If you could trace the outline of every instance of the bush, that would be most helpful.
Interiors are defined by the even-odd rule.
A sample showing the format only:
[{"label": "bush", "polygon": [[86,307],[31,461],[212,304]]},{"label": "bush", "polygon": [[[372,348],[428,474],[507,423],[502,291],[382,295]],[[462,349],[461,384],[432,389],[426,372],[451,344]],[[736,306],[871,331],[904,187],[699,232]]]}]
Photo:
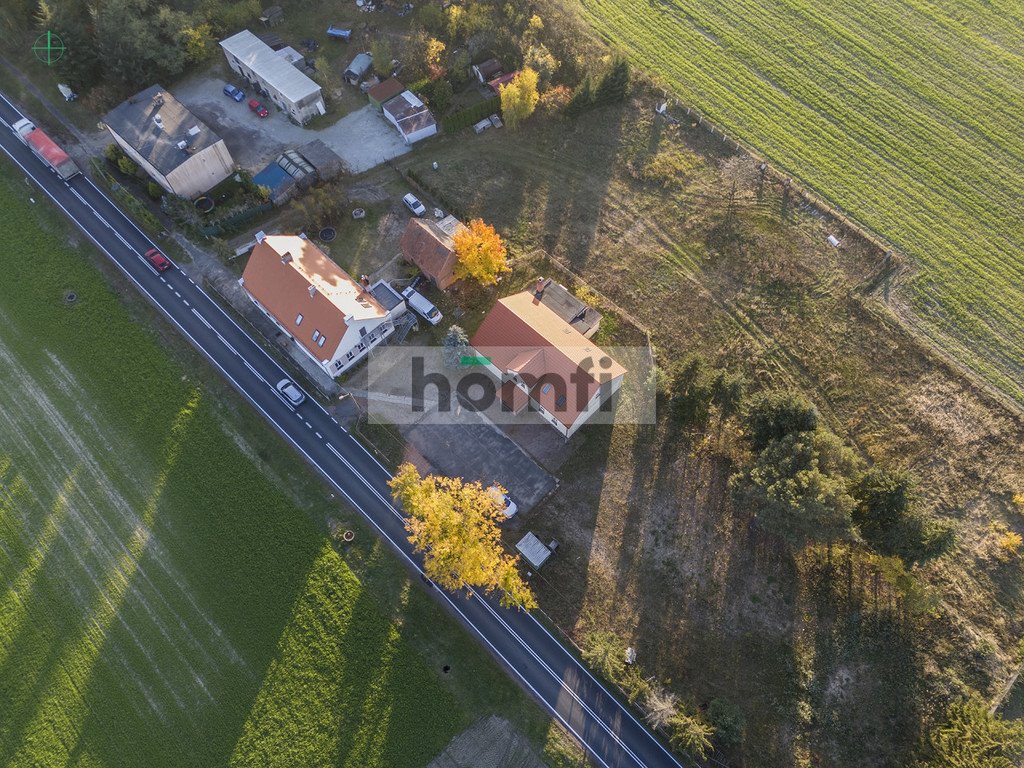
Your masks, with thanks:
[{"label": "bush", "polygon": [[150,180],[147,185],[147,193],[152,200],[158,200],[164,195],[164,189],[158,184]]},{"label": "bush", "polygon": [[714,728],[716,738],[723,746],[738,746],[742,740],[744,725],[743,717],[738,708],[723,699],[712,699],[708,709],[708,717]]},{"label": "bush", "polygon": [[446,132],[451,133],[473,124],[495,113],[500,113],[501,100],[496,96],[449,115],[442,120],[442,129]]},{"label": "bush", "polygon": [[747,424],[752,447],[757,451],[761,451],[771,442],[795,433],[815,431],[818,423],[818,413],[814,405],[804,396],[795,392],[783,390],[766,391],[753,399],[747,413]]},{"label": "bush", "polygon": [[615,633],[608,631],[597,631],[587,635],[584,640],[584,649],[581,654],[583,659],[592,669],[611,682],[617,683],[621,678],[625,670],[625,653],[626,645]]},{"label": "bush", "polygon": [[122,173],[128,176],[133,176],[138,170],[138,165],[127,156],[122,156],[117,161],[117,166]]},{"label": "bush", "polygon": [[117,163],[125,156],[119,146],[114,143],[110,143],[105,149],[104,153],[107,160],[113,163]]}]

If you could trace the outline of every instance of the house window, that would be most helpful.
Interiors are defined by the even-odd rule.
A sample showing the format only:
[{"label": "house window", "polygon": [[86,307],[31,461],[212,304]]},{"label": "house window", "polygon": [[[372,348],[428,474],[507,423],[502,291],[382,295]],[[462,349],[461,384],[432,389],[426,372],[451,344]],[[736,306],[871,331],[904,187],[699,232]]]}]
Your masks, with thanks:
[{"label": "house window", "polygon": [[326,337],[321,335],[318,342],[317,341],[318,347],[323,347],[325,343],[326,339]]},{"label": "house window", "polygon": [[551,383],[545,383],[542,387],[542,394],[547,394],[551,392],[552,388],[553,388]]},{"label": "house window", "polygon": [[354,351],[349,351],[346,356],[347,359],[350,360],[352,359],[354,355]]},{"label": "house window", "polygon": [[301,325],[301,323],[303,319],[303,315],[301,313],[299,314],[298,314],[295,321],[295,325],[297,326]]},{"label": "house window", "polygon": [[334,363],[334,367],[336,370],[340,370],[342,366],[342,362],[343,361],[339,360]]},{"label": "house window", "polygon": [[359,332],[360,330],[360,336],[363,337],[367,335],[367,331],[365,327],[360,327]]},{"label": "house window", "polygon": [[312,335],[312,340],[313,342],[317,342],[321,335],[319,331],[315,329]]}]

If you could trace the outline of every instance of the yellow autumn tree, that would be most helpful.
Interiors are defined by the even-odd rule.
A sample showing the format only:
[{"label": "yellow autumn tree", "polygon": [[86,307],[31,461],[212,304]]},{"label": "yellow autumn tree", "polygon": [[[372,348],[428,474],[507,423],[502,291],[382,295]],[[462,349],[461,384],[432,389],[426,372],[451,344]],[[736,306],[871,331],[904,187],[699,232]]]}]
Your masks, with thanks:
[{"label": "yellow autumn tree", "polygon": [[500,540],[499,521],[504,517],[499,496],[488,492],[479,482],[465,483],[461,479],[430,475],[421,477],[413,464],[404,463],[390,483],[393,495],[402,505],[406,514],[405,526],[415,550],[424,554],[424,568],[427,576],[444,588],[454,590],[467,586],[478,587],[489,593],[500,589],[502,606],[521,606],[528,609],[536,607],[536,599],[518,572],[517,559],[504,551]]},{"label": "yellow autumn tree", "polygon": [[500,88],[500,96],[502,117],[506,125],[511,129],[515,129],[533,113],[539,100],[538,85],[538,73],[529,67],[525,67],[507,84]]},{"label": "yellow autumn tree", "polygon": [[485,285],[495,284],[499,276],[512,270],[507,261],[507,250],[493,226],[489,225],[478,218],[470,221],[468,226],[455,234],[453,238],[454,249],[457,259],[454,274],[457,279],[471,278]]}]

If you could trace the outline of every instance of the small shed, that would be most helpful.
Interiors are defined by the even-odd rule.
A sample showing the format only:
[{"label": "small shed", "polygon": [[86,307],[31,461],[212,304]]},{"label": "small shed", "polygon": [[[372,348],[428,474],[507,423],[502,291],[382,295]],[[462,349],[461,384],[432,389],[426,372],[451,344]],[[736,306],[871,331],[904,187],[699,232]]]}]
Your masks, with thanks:
[{"label": "small shed", "polygon": [[472,65],[472,70],[474,75],[481,84],[488,82],[501,74],[503,70],[503,64],[496,58],[491,58],[478,64]]},{"label": "small shed", "polygon": [[409,90],[405,90],[400,94],[384,103],[382,108],[384,117],[396,127],[408,145],[438,133],[436,120],[425,104]]},{"label": "small shed", "polygon": [[383,104],[404,91],[405,87],[400,81],[392,77],[370,88],[367,93],[368,98],[371,104],[378,108],[382,108]]},{"label": "small shed", "polygon": [[259,16],[259,21],[265,26],[272,27],[284,21],[283,9],[279,6],[275,5],[264,9]]},{"label": "small shed", "polygon": [[298,148],[299,153],[315,170],[319,178],[325,182],[341,174],[345,169],[345,164],[341,157],[319,139],[315,139]]},{"label": "small shed", "polygon": [[546,545],[532,532],[527,532],[525,536],[516,544],[516,549],[533,568],[538,569],[542,567],[552,554],[552,550]]},{"label": "small shed", "polygon": [[372,64],[372,55],[368,52],[364,52],[357,55],[348,66],[342,75],[345,81],[353,85],[357,85],[364,75],[369,71]]}]

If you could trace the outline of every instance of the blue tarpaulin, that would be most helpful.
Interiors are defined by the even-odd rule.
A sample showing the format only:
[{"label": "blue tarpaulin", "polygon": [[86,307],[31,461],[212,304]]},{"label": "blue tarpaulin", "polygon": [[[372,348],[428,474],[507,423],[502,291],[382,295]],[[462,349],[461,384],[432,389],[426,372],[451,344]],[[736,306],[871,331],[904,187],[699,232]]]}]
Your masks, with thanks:
[{"label": "blue tarpaulin", "polygon": [[257,184],[269,188],[272,192],[278,189],[282,185],[292,180],[292,177],[279,165],[275,161],[253,177],[253,181]]}]

